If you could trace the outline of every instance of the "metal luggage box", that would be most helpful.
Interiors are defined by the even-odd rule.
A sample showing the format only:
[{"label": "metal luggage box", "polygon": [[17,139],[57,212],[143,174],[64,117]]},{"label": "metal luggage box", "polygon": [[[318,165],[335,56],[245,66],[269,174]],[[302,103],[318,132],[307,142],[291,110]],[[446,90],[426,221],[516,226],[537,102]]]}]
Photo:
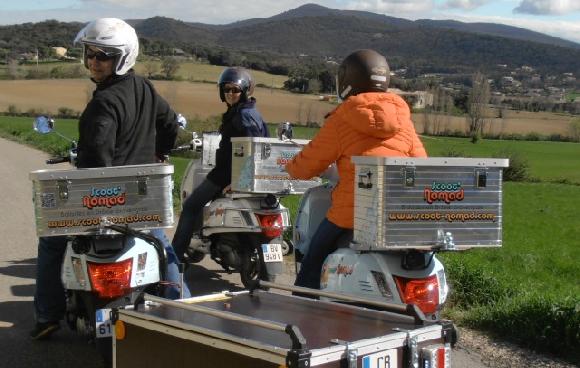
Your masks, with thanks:
[{"label": "metal luggage box", "polygon": [[500,247],[502,243],[502,169],[508,166],[508,159],[474,158],[397,158],[375,157],[352,157],[355,167],[355,207],[353,248],[360,250],[427,249],[460,249],[488,247]]},{"label": "metal luggage box", "polygon": [[285,165],[310,141],[302,140],[282,141],[276,138],[246,137],[231,138],[232,146],[232,190],[241,192],[258,193],[276,193],[285,192],[289,194],[302,194],[308,189],[321,184],[321,179],[317,177],[307,180],[299,180],[291,179],[289,175],[285,170]]},{"label": "metal luggage box", "polygon": [[49,236],[94,234],[96,228],[103,218],[118,224],[125,224],[136,229],[144,229],[169,227],[173,225],[173,199],[172,195],[173,183],[172,174],[174,170],[172,165],[164,164],[151,164],[100,168],[59,170],[41,170],[31,172],[29,176],[33,183],[33,199],[35,210],[37,236]]},{"label": "metal luggage box", "polygon": [[[124,332],[122,336],[116,334],[113,343],[114,367],[118,368],[139,366],[148,367],[169,366],[177,368],[195,366],[248,368],[313,367],[377,366],[369,364],[372,359],[379,355],[390,360],[390,367],[407,367],[406,359],[412,340],[417,346],[417,351],[432,344],[443,344],[447,333],[440,324],[418,323],[408,316],[340,304],[260,291],[249,293],[245,291],[237,293],[223,293],[186,299],[182,303],[193,308],[208,308],[211,314],[154,303],[136,310],[119,310],[118,315]],[[291,338],[291,331],[304,338],[300,347],[297,342]],[[232,319],[225,319],[223,314],[232,315]],[[271,325],[281,326],[275,330]],[[167,301],[172,304],[181,302]]]}]

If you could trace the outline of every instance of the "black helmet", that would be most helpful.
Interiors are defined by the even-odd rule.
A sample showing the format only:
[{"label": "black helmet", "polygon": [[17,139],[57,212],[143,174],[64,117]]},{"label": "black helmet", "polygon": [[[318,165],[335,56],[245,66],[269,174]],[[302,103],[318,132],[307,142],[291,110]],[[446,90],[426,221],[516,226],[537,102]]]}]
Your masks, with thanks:
[{"label": "black helmet", "polygon": [[347,97],[366,92],[386,92],[388,87],[390,74],[389,66],[384,56],[371,49],[363,49],[352,53],[344,59],[339,68],[337,80],[338,94],[341,99],[346,99]]},{"label": "black helmet", "polygon": [[221,74],[218,81],[219,90],[219,94],[222,102],[225,102],[225,97],[223,88],[225,84],[229,83],[234,84],[240,88],[242,92],[240,99],[241,102],[245,101],[252,95],[254,88],[254,83],[252,78],[249,72],[245,69],[241,67],[227,67]]}]

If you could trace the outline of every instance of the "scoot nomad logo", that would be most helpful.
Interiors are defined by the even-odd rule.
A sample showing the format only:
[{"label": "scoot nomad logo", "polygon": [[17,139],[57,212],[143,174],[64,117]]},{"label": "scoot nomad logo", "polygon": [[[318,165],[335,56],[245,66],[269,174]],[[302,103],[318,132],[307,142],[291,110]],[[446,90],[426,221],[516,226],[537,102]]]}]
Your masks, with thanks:
[{"label": "scoot nomad logo", "polygon": [[125,193],[119,185],[115,187],[103,188],[91,188],[90,195],[87,195],[82,198],[82,202],[83,206],[89,209],[96,207],[105,207],[110,208],[114,206],[125,205],[126,201],[126,191]]},{"label": "scoot nomad logo", "polygon": [[452,183],[445,183],[433,182],[431,186],[424,189],[424,200],[430,204],[437,201],[442,201],[448,204],[455,201],[462,201],[464,198],[464,190],[460,182]]},{"label": "scoot nomad logo", "polygon": [[280,167],[284,166],[292,160],[296,154],[296,152],[293,152],[283,151],[281,152],[280,153],[280,157],[277,158],[276,162]]}]

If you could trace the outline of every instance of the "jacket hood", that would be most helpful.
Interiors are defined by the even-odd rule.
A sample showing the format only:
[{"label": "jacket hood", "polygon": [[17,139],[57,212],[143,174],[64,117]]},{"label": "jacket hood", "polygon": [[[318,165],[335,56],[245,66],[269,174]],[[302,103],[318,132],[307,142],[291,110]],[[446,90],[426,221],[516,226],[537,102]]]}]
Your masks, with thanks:
[{"label": "jacket hood", "polygon": [[410,118],[410,111],[406,102],[396,94],[380,92],[371,92],[351,96],[336,109],[335,113],[343,115],[344,121],[348,124],[355,130],[367,135],[383,139],[387,139],[398,133]]}]

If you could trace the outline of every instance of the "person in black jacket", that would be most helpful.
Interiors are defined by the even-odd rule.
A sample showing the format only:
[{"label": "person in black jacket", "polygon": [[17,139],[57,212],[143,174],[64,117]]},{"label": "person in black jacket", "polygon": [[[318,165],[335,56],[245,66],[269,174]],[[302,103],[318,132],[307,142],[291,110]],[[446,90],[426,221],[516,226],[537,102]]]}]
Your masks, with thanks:
[{"label": "person in black jacket", "polygon": [[[96,87],[92,97],[80,118],[77,167],[86,168],[146,164],[161,162],[174,146],[178,130],[177,115],[163,98],[159,96],[150,82],[134,73],[133,69],[139,49],[138,39],[134,29],[124,21],[114,18],[102,18],[90,23],[80,31],[75,41],[83,44],[84,62]],[[30,334],[33,339],[46,339],[59,328],[59,322],[65,314],[66,304],[64,290],[61,280],[61,267],[67,242],[66,236],[39,238],[35,298],[36,325]],[[168,259],[168,280],[173,284],[179,284],[179,274],[176,256],[162,229],[156,229],[150,232],[164,243]],[[175,299],[181,295],[176,287],[167,288],[167,297]],[[184,284],[183,297],[189,297],[189,291]]]},{"label": "person in black jacket", "polygon": [[220,99],[227,104],[227,111],[223,114],[220,128],[221,140],[216,155],[216,163],[214,168],[208,173],[207,177],[192,193],[184,202],[182,210],[172,243],[177,255],[184,263],[188,261],[188,248],[195,232],[200,230],[202,226],[204,206],[217,195],[228,190],[231,180],[232,150],[231,137],[268,137],[269,133],[266,125],[260,113],[256,108],[256,99],[251,96],[254,88],[252,77],[246,69],[238,67],[230,67],[223,71],[218,81]]}]

